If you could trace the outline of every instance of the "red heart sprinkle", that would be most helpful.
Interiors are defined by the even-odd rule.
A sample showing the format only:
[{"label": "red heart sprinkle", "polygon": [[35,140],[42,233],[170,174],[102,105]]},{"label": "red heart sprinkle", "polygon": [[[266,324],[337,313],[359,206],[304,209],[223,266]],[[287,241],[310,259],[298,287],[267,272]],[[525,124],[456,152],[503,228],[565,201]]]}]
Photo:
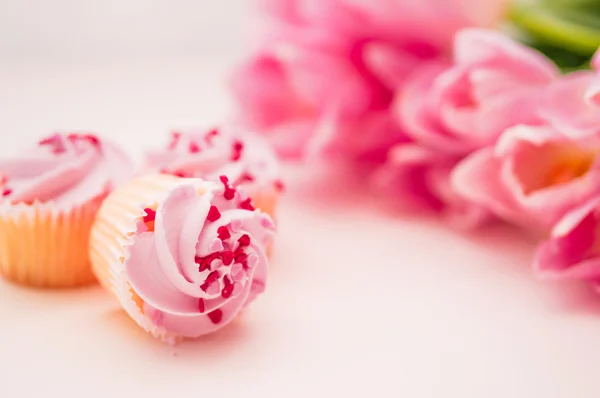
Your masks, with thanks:
[{"label": "red heart sprinkle", "polygon": [[234,288],[234,286],[235,285],[231,284],[226,286],[222,289],[222,297],[225,298],[229,298],[233,292]]},{"label": "red heart sprinkle", "polygon": [[242,156],[242,152],[244,148],[244,144],[240,141],[235,141],[233,145],[233,151],[232,155],[231,160],[235,162],[240,160],[241,156]]},{"label": "red heart sprinkle", "polygon": [[218,279],[220,275],[218,271],[214,270],[216,271],[212,271],[208,276],[205,281],[205,283],[209,285],[209,286]]},{"label": "red heart sprinkle", "polygon": [[207,216],[207,220],[211,222],[214,222],[221,218],[221,214],[216,206],[212,205],[214,206],[211,206],[209,212]]},{"label": "red heart sprinkle", "polygon": [[221,310],[219,309],[207,314],[207,315],[211,321],[215,324],[219,324],[221,322],[223,314]]},{"label": "red heart sprinkle", "polygon": [[193,142],[190,142],[189,147],[189,152],[193,154],[198,153],[200,152],[200,148],[197,143]]},{"label": "red heart sprinkle", "polygon": [[239,206],[240,208],[245,210],[254,211],[255,209],[255,208],[252,203],[250,198],[247,198],[247,199],[241,202]]},{"label": "red heart sprinkle", "polygon": [[221,254],[221,258],[222,260],[224,265],[228,266],[232,264],[234,259],[234,253],[230,251],[225,251]]},{"label": "red heart sprinkle", "polygon": [[169,150],[173,150],[176,149],[177,146],[181,137],[181,133],[177,132],[173,132],[172,134],[172,138],[168,148]]},{"label": "red heart sprinkle", "polygon": [[100,147],[100,142],[99,138],[95,135],[91,134],[87,134],[83,136],[84,139],[90,142],[93,146],[98,147]]},{"label": "red heart sprinkle", "polygon": [[248,256],[244,253],[241,253],[235,256],[235,261],[236,263],[240,263],[242,264],[246,261]]},{"label": "red heart sprinkle", "polygon": [[239,243],[241,247],[248,246],[250,245],[251,240],[249,236],[249,235],[246,234],[244,235],[238,239],[238,243]]},{"label": "red heart sprinkle", "polygon": [[229,230],[226,226],[220,226],[217,231],[219,239],[220,239],[223,241],[229,239],[231,236],[231,234]]},{"label": "red heart sprinkle", "polygon": [[156,211],[150,208],[145,208],[144,211],[146,214],[143,218],[144,223],[155,221],[156,215]]},{"label": "red heart sprinkle", "polygon": [[274,183],[275,188],[278,192],[282,193],[283,191],[284,193],[285,187],[284,183],[280,180],[276,180]]},{"label": "red heart sprinkle", "polygon": [[205,141],[210,144],[211,143],[213,138],[217,136],[219,133],[217,129],[213,129],[207,133],[205,137]]}]

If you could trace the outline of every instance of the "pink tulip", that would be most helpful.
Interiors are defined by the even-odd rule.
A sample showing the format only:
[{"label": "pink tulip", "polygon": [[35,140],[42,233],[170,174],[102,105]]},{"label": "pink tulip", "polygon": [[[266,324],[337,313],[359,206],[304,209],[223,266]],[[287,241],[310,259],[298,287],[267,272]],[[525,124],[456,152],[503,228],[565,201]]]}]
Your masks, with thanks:
[{"label": "pink tulip", "polygon": [[591,61],[595,71],[581,71],[572,73],[563,77],[549,88],[545,96],[545,100],[541,108],[541,115],[550,123],[566,135],[575,139],[581,137],[600,133],[600,50]]},{"label": "pink tulip", "polygon": [[[390,155],[382,173],[389,175],[388,181],[394,181],[396,196],[400,202],[420,202],[427,206],[422,206],[452,219],[454,224],[461,226],[473,226],[488,219],[481,203],[470,204],[455,191],[450,181],[451,169],[472,151],[492,145],[507,128],[524,123],[542,123],[537,114],[537,105],[545,89],[558,75],[555,66],[539,53],[520,44],[499,33],[482,29],[469,28],[463,30],[456,35],[454,46],[454,62],[430,62],[422,66],[410,75],[396,99],[395,108],[399,123],[411,143],[398,145]],[[458,215],[466,215],[465,222]]]},{"label": "pink tulip", "polygon": [[512,126],[539,122],[537,107],[545,88],[559,75],[556,67],[540,53],[518,43],[498,32],[472,28],[463,30],[457,34],[454,47],[454,63],[450,65],[432,63],[417,70],[406,84],[397,102],[397,110],[405,132],[418,143],[444,153],[464,155],[474,150],[493,144],[503,131]]},{"label": "pink tulip", "polygon": [[456,228],[463,229],[473,228],[490,219],[489,213],[480,206],[469,202],[456,193],[450,184],[449,176],[458,158],[453,156],[445,156],[424,147],[411,143],[399,144],[390,150],[387,163],[376,176],[376,182],[392,196],[398,198],[397,202],[404,210],[425,212],[437,215]]},{"label": "pink tulip", "polygon": [[507,130],[500,138],[495,146],[477,151],[458,164],[452,175],[453,188],[465,198],[486,208],[499,216],[533,229],[548,229],[570,210],[580,205],[600,192],[600,140],[598,136],[585,137],[574,139],[548,125],[536,126],[521,125]]},{"label": "pink tulip", "polygon": [[[242,124],[267,136],[283,156],[296,157],[315,155],[333,155],[352,160],[382,162],[390,146],[404,140],[403,133],[395,121],[391,109],[395,94],[412,71],[433,60],[448,61],[453,37],[460,28],[496,21],[500,7],[492,7],[493,12],[482,8],[479,16],[472,16],[473,7],[465,6],[475,0],[426,0],[420,1],[398,0],[359,1],[349,0],[271,0],[264,3],[266,12],[274,20],[262,50],[238,70],[234,77],[233,88],[239,107],[239,119]],[[503,4],[505,0],[499,0],[493,4]]]},{"label": "pink tulip", "polygon": [[[395,122],[392,114],[385,109],[367,111],[364,103],[369,95],[368,88],[358,77],[348,72],[347,61],[341,58],[327,57],[315,52],[311,54],[305,53],[308,58],[287,66],[280,60],[269,54],[260,55],[240,69],[235,81],[238,101],[242,104],[242,124],[265,135],[283,157],[297,158],[334,152],[360,157],[366,160],[384,158],[386,149],[402,139],[403,135]],[[382,98],[376,101],[385,102],[390,100]]]},{"label": "pink tulip", "polygon": [[576,279],[600,282],[600,198],[598,197],[566,214],[552,229],[550,238],[542,243],[538,248],[534,264],[534,268],[540,276],[553,279]]}]

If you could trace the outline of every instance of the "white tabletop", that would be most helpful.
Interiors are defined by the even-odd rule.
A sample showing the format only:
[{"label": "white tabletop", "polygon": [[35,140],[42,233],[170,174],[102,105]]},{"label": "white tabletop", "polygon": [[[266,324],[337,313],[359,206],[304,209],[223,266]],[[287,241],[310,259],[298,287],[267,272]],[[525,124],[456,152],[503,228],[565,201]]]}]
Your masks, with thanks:
[{"label": "white tabletop", "polygon": [[[33,396],[141,396],[279,397],[346,396],[395,397],[578,398],[597,397],[600,353],[600,299],[582,286],[546,284],[535,280],[529,269],[534,243],[506,228],[496,228],[470,236],[458,233],[431,219],[392,217],[356,185],[338,180],[334,172],[324,181],[316,182],[314,170],[287,166],[288,192],[280,204],[280,231],[267,293],[238,321],[215,335],[174,347],[166,346],[145,335],[99,287],[74,291],[51,292],[27,289],[0,281],[0,395],[4,397]],[[162,144],[170,127],[211,124],[226,116],[230,105],[225,94],[223,63],[200,59],[157,63],[63,66],[56,64],[0,65],[0,153],[5,153],[19,144],[56,129],[90,129],[119,141],[138,157],[144,147]]]}]

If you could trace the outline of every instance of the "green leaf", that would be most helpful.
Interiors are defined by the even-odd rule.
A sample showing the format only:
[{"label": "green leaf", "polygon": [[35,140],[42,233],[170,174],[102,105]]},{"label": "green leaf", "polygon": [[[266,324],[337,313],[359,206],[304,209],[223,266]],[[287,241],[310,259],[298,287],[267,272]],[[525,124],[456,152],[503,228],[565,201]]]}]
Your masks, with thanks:
[{"label": "green leaf", "polygon": [[541,0],[534,3],[514,2],[510,14],[511,21],[520,32],[524,42],[539,50],[555,61],[563,70],[568,71],[588,67],[590,58],[600,46],[600,0]]}]

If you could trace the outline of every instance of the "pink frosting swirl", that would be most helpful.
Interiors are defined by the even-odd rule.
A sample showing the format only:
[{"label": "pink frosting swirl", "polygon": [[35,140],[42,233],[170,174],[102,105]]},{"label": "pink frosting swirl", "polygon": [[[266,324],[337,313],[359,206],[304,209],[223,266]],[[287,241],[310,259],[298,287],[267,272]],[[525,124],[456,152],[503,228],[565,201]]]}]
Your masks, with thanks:
[{"label": "pink frosting swirl", "polygon": [[146,216],[138,224],[138,229],[128,249],[128,256],[124,264],[127,279],[134,290],[144,301],[144,313],[155,325],[179,336],[196,337],[215,331],[228,323],[265,288],[268,261],[264,247],[272,238],[274,226],[269,216],[253,209],[250,201],[228,183],[224,177],[222,183],[208,183],[198,179],[190,179],[170,191],[167,198],[154,209],[150,208],[145,209]]},{"label": "pink frosting swirl", "polygon": [[96,197],[106,194],[131,175],[132,167],[125,155],[111,144],[103,142],[93,134],[57,134],[40,141],[37,145],[12,158],[0,160],[0,178],[1,194],[0,201],[14,204],[21,203],[31,204],[37,202],[45,203],[51,202],[60,207],[67,207],[80,205]]},{"label": "pink frosting swirl", "polygon": [[274,153],[260,138],[247,134],[241,134],[229,127],[220,130],[214,129],[209,131],[195,130],[183,133],[179,132],[172,133],[172,140],[165,149],[148,153],[146,158],[147,164],[150,169],[183,177],[195,177],[215,181],[220,175],[227,175],[234,186],[241,187],[251,194],[261,189],[268,188],[282,189],[282,184],[279,178],[279,168],[277,159]]}]

